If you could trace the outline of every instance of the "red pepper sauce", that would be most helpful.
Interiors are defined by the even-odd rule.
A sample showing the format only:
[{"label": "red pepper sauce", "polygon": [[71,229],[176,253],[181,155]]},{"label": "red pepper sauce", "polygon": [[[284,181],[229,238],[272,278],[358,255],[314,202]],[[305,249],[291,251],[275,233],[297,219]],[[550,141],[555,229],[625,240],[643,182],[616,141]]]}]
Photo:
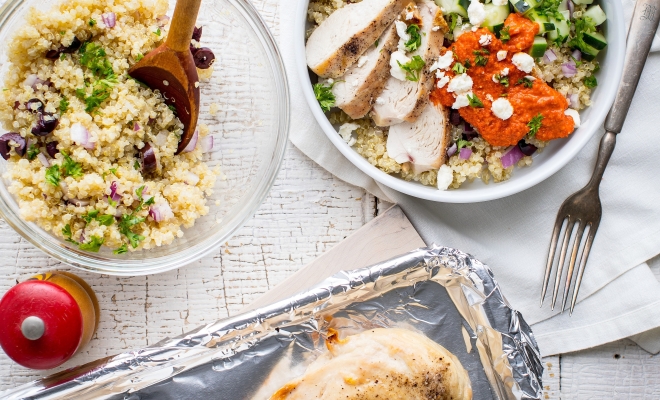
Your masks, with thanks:
[{"label": "red pepper sauce", "polygon": [[[465,64],[468,59],[471,66],[466,72],[473,80],[472,92],[483,103],[483,107],[466,106],[459,109],[460,115],[477,130],[486,141],[494,146],[509,146],[514,145],[530,132],[528,123],[540,114],[542,116],[541,127],[534,137],[544,141],[566,137],[574,131],[574,120],[563,113],[568,107],[568,102],[564,96],[539,79],[523,81],[525,77],[532,74],[519,70],[511,61],[513,55],[521,51],[527,51],[531,46],[538,29],[537,24],[517,14],[512,14],[505,20],[505,28],[509,28],[510,40],[505,44],[486,29],[479,29],[475,32],[465,32],[451,46],[450,51],[454,52],[456,62]],[[513,107],[513,115],[505,120],[498,118],[491,110],[492,102],[501,97],[506,98]],[[431,95],[431,100],[450,108],[455,101],[454,93],[447,92],[448,84],[441,88],[436,88]],[[493,81],[493,76],[499,74],[502,78],[502,71],[508,67],[508,85]],[[479,45],[480,36],[487,34],[491,36],[491,43],[486,46]],[[488,60],[484,66],[477,65],[476,61],[478,54]],[[507,50],[507,55],[502,61],[498,61],[497,52],[501,50]],[[450,79],[456,74],[451,69],[444,72]]]}]

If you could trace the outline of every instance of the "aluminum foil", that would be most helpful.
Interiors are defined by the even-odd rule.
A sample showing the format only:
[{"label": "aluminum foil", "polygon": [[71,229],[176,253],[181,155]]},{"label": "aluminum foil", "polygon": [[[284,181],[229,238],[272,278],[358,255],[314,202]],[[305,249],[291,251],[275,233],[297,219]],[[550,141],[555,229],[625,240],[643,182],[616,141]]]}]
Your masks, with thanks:
[{"label": "aluminum foil", "polygon": [[305,366],[325,351],[324,338],[330,327],[348,334],[375,327],[406,327],[423,333],[456,355],[470,375],[474,399],[540,399],[542,391],[541,378],[543,369],[537,344],[530,328],[519,313],[509,306],[489,268],[466,253],[446,247],[434,246],[420,249],[371,267],[339,273],[307,291],[272,305],[201,327],[183,336],[164,340],[150,347],[101,360],[36,381],[2,394],[2,398],[16,399],[21,398],[39,399],[56,398],[145,400],[150,399],[268,399],[279,387],[304,372]]}]

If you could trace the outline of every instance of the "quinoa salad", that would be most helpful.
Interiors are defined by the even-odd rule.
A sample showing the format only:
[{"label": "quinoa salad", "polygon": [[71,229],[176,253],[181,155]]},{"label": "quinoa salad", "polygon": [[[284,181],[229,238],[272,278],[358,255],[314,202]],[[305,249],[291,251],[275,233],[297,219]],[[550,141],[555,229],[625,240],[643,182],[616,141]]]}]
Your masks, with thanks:
[{"label": "quinoa salad", "polygon": [[534,154],[542,151],[549,141],[568,137],[580,124],[580,110],[591,105],[590,93],[598,84],[595,74],[600,67],[596,57],[608,44],[600,28],[607,18],[601,7],[592,0],[316,0],[309,3],[306,54],[308,67],[319,77],[313,89],[320,106],[343,139],[372,165],[389,174],[444,190],[458,188],[477,179],[486,184],[508,180],[515,168],[532,165]]},{"label": "quinoa salad", "polygon": [[[212,151],[213,141],[207,126],[199,125],[189,145],[179,155],[175,154],[183,128],[173,106],[167,104],[162,94],[131,78],[126,71],[165,40],[169,26],[167,0],[72,0],[59,3],[49,10],[31,8],[25,22],[8,45],[8,64],[0,97],[0,119],[6,133],[0,137],[0,154],[8,162],[4,177],[20,208],[20,216],[83,250],[96,252],[105,246],[117,254],[169,244],[184,235],[183,229],[192,227],[197,219],[208,214],[207,197],[211,195],[219,171],[211,169],[204,161],[204,153]],[[200,47],[201,28],[196,28],[191,41],[191,48],[202,84],[212,71],[213,54],[209,49]]]}]

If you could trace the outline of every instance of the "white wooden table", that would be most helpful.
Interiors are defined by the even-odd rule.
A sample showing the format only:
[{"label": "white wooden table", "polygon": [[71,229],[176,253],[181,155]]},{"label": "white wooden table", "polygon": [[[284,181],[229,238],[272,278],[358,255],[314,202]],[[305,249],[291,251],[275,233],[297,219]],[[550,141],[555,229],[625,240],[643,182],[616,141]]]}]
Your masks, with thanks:
[{"label": "white wooden table", "polygon": [[[281,171],[269,196],[254,217],[236,235],[213,254],[189,266],[163,274],[130,278],[103,276],[75,271],[93,287],[99,297],[102,313],[99,329],[89,345],[72,359],[56,370],[39,372],[26,369],[15,364],[0,352],[0,391],[4,390],[57,371],[129,349],[147,346],[169,336],[179,335],[198,326],[233,314],[356,230],[388,207],[362,189],[347,184],[333,177],[289,144]],[[545,399],[599,398],[617,399],[630,398],[642,399],[660,398],[660,357],[652,356],[627,339],[589,350],[544,359],[545,369],[544,379]],[[0,220],[0,294],[34,274],[55,269],[72,270],[49,258],[15,233],[6,223]],[[277,37],[278,0],[253,0]]]}]

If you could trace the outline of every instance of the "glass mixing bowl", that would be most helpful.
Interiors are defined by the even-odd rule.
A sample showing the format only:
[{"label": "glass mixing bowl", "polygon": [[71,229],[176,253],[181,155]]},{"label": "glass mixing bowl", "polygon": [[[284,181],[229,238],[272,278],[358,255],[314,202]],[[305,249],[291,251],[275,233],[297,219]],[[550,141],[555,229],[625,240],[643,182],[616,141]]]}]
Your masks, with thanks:
[{"label": "glass mixing bowl", "polygon": [[[97,253],[86,252],[52,235],[37,225],[21,219],[16,201],[7,189],[8,182],[0,179],[0,213],[6,222],[27,240],[51,256],[69,265],[93,272],[115,275],[137,275],[155,273],[181,267],[198,259],[219,247],[253,215],[272,187],[284,155],[289,123],[289,99],[283,64],[274,40],[260,16],[247,0],[203,0],[197,24],[204,26],[202,44],[212,49],[217,56],[211,81],[201,84],[201,102],[199,123],[207,124],[214,138],[214,152],[207,154],[209,166],[222,168],[212,197],[208,199],[209,214],[197,220],[192,228],[184,229],[185,234],[170,245],[118,255],[113,254],[111,249],[103,248]],[[26,13],[32,7],[49,8],[58,2],[54,0],[8,0],[0,10],[0,80],[7,70],[7,45],[16,29],[23,24]],[[219,111],[213,116],[209,114],[210,103],[217,103]],[[0,158],[0,175],[6,171],[7,163]],[[168,15],[172,16],[175,2],[171,0]]]}]

